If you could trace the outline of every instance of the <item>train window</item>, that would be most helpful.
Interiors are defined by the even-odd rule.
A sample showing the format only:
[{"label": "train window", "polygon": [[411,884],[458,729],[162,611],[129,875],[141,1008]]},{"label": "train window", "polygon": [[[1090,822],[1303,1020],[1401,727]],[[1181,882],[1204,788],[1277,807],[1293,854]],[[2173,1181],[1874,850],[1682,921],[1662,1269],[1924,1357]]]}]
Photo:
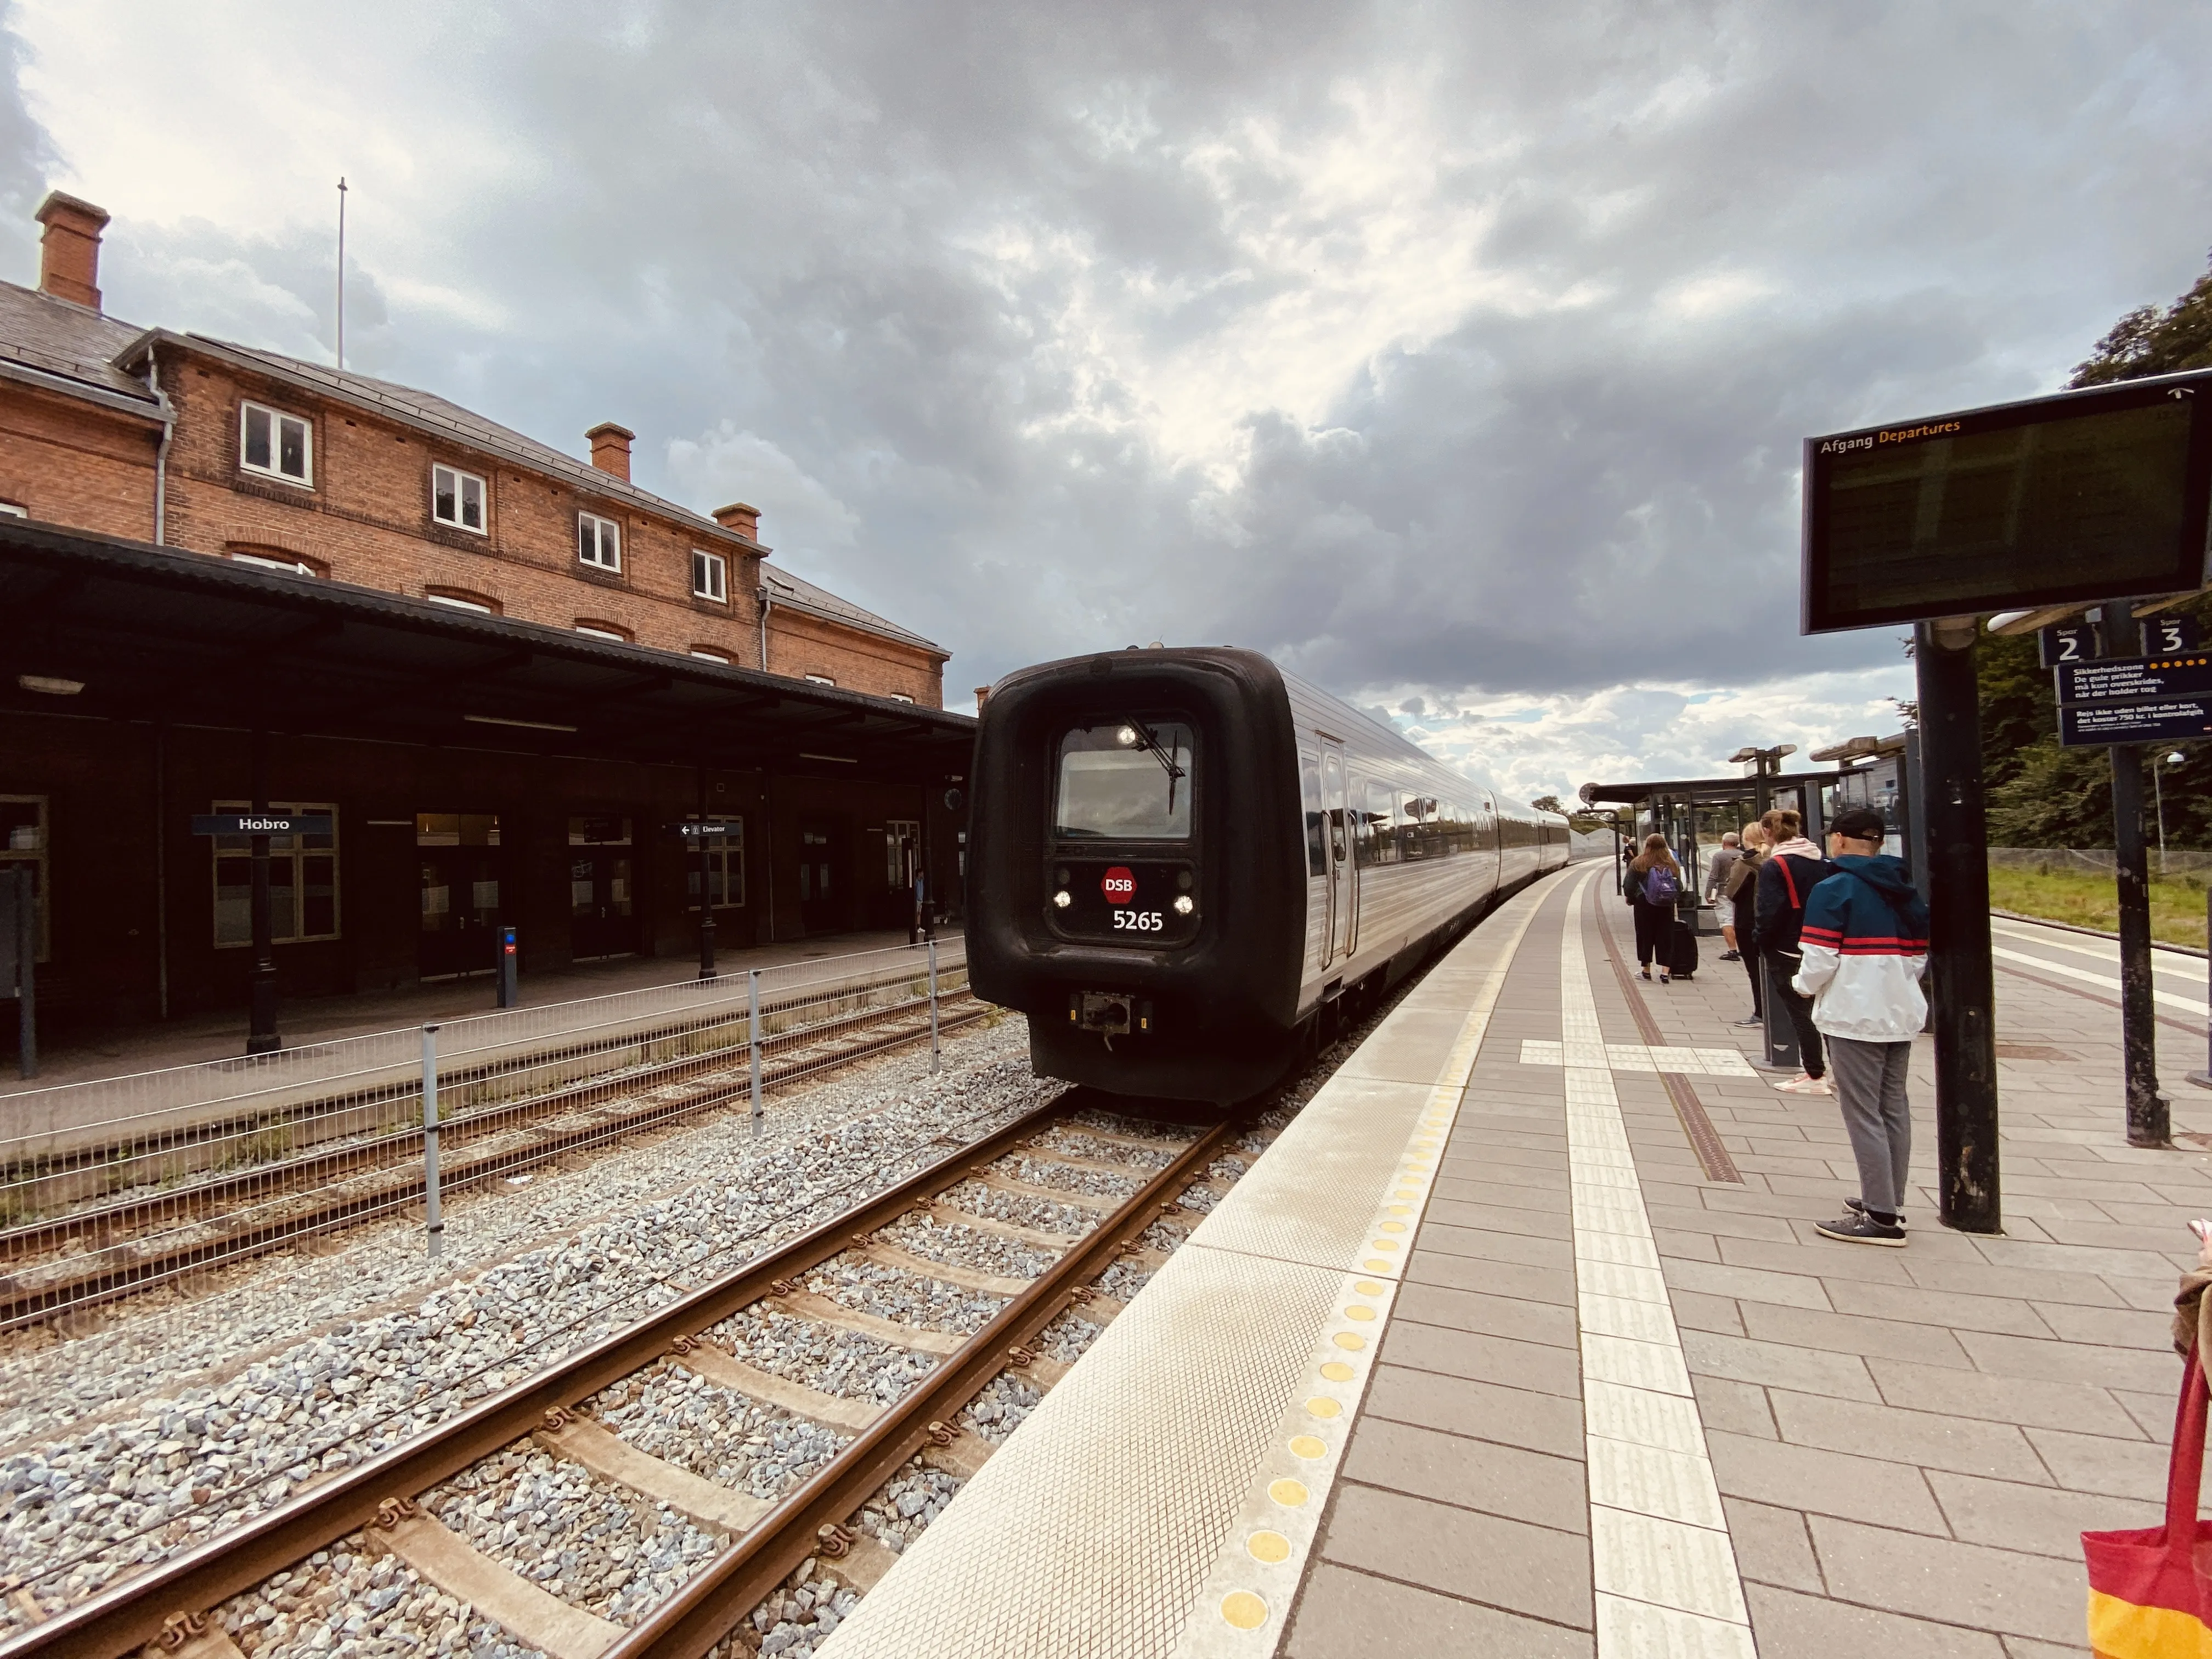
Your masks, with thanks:
[{"label": "train window", "polygon": [[1317,754],[1301,750],[1299,757],[1301,790],[1310,877],[1321,877],[1327,872],[1328,851],[1321,787],[1321,763]]},{"label": "train window", "polygon": [[1398,862],[1399,850],[1395,832],[1396,793],[1387,786],[1370,781],[1365,787],[1365,810],[1359,814],[1358,839],[1362,862],[1371,865]]},{"label": "train window", "polygon": [[1189,726],[1176,722],[1152,723],[1130,719],[1072,728],[1061,738],[1054,834],[1066,839],[1158,841],[1188,840],[1191,832],[1193,740]]}]

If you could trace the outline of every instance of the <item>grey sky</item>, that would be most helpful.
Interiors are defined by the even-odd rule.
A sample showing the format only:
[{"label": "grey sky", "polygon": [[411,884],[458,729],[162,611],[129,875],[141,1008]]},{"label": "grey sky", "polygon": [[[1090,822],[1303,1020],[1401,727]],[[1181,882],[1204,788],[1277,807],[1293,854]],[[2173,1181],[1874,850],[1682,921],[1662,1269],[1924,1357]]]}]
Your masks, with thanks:
[{"label": "grey sky", "polygon": [[1798,441],[1808,433],[2052,387],[2123,308],[2176,294],[2202,270],[2211,234],[2212,12],[2178,4],[1341,6],[732,4],[289,9],[34,1],[10,13],[21,74],[0,111],[0,263],[22,280],[36,268],[27,209],[52,182],[114,210],[103,276],[111,311],[313,356],[330,349],[332,181],[353,184],[349,359],[571,447],[601,418],[636,429],[640,481],[700,507],[751,499],[781,560],[953,648],[949,701],[1024,661],[1152,639],[1252,644],[1344,693],[1407,709],[1445,752],[1492,756],[1517,788],[1568,787],[1595,772],[1709,767],[1737,744],[1890,729],[1881,699],[1910,689],[1893,634],[1803,641],[1795,634]]}]

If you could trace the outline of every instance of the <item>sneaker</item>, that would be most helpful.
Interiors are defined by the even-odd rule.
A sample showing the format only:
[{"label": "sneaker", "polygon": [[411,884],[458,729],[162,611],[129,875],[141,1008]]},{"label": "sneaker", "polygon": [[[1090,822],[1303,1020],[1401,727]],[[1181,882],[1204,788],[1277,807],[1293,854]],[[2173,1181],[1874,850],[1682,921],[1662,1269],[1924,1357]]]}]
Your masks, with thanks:
[{"label": "sneaker", "polygon": [[1833,1095],[1832,1086],[1825,1078],[1814,1079],[1802,1073],[1774,1085],[1778,1091],[1800,1094],[1826,1096]]},{"label": "sneaker", "polygon": [[1762,1017],[1755,1012],[1733,1024],[1738,1028],[1759,1026],[1763,1024]]},{"label": "sneaker", "polygon": [[1734,950],[1724,951],[1717,959],[1725,962],[1738,962],[1741,960],[1740,952]]},{"label": "sneaker", "polygon": [[1894,1248],[1905,1246],[1907,1237],[1904,1228],[1877,1222],[1862,1212],[1846,1214],[1837,1220],[1816,1224],[1816,1231],[1822,1236],[1839,1242],[1877,1245]]},{"label": "sneaker", "polygon": [[[1856,1215],[1865,1215],[1866,1207],[1862,1199],[1856,1197],[1849,1197],[1844,1200],[1844,1206],[1847,1211]],[[1902,1231],[1909,1225],[1901,1212],[1896,1216],[1896,1224]]]},{"label": "sneaker", "polygon": [[1640,969],[1641,978],[1647,981],[1650,981],[1652,976],[1649,965],[1644,965]]},{"label": "sneaker", "polygon": [[1667,985],[1672,982],[1670,975],[1663,970],[1659,976],[1658,982],[1662,985]]}]

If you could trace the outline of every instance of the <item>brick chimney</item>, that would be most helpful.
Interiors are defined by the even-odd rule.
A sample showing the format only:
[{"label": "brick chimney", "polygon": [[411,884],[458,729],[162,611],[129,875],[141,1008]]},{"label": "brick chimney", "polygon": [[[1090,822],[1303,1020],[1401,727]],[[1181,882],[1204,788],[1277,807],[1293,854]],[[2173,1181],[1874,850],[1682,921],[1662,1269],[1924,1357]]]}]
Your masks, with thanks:
[{"label": "brick chimney", "polygon": [[603,422],[589,430],[586,435],[591,445],[592,465],[612,473],[627,482],[630,477],[630,452],[635,434],[614,422]]},{"label": "brick chimney", "polygon": [[975,696],[979,714],[988,698],[992,690],[991,686],[986,685],[975,688]]},{"label": "brick chimney", "polygon": [[715,509],[711,516],[725,528],[750,541],[757,542],[759,509],[746,503],[738,502]]},{"label": "brick chimney", "polygon": [[43,237],[40,289],[51,295],[100,311],[102,301],[97,283],[99,248],[102,233],[111,216],[103,209],[60,191],[51,191],[36,212],[35,218],[46,227]]}]

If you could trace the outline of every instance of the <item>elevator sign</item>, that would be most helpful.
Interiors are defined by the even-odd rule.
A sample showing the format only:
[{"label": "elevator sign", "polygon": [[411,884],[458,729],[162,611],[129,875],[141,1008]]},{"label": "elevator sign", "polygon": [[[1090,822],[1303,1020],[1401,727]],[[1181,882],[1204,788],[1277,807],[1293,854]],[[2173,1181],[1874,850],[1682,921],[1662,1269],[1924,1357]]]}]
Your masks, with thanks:
[{"label": "elevator sign", "polygon": [[1101,890],[1109,903],[1117,906],[1126,905],[1133,902],[1136,892],[1136,883],[1132,871],[1127,866],[1117,866],[1108,868],[1102,878]]}]

